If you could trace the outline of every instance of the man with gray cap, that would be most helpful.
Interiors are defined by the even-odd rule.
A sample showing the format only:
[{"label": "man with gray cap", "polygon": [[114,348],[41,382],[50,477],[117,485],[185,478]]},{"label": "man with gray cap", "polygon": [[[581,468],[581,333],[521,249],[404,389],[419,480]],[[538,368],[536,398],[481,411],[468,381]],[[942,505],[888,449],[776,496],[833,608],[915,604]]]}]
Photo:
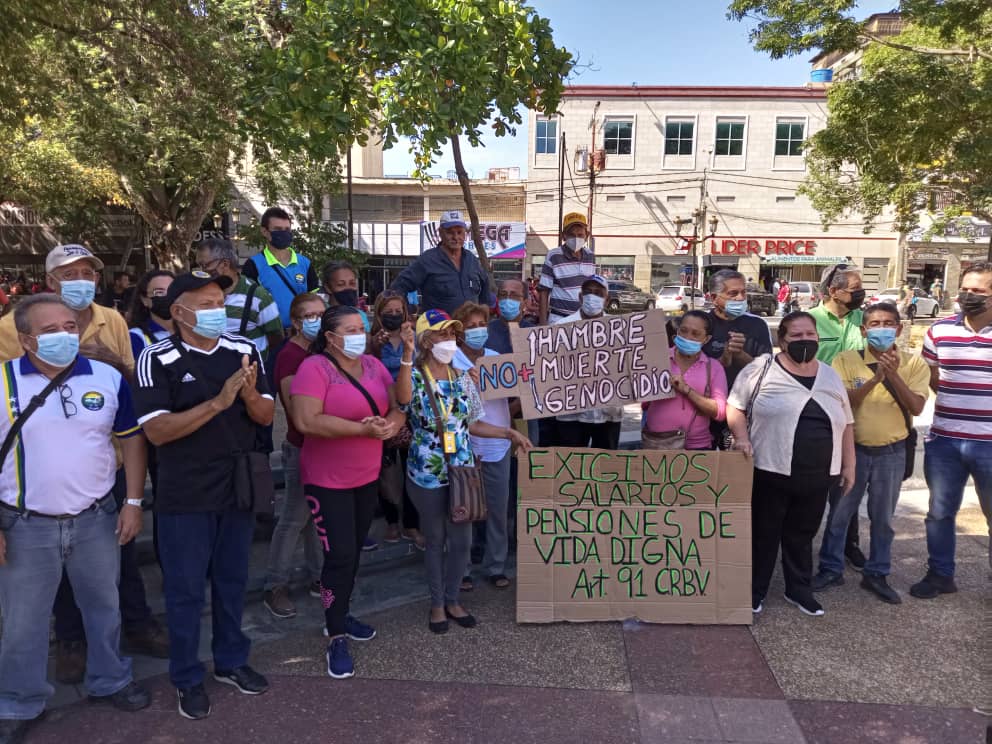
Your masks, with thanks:
[{"label": "man with gray cap", "polygon": [[459,211],[442,212],[439,227],[440,242],[437,247],[427,250],[411,264],[395,279],[390,288],[405,294],[418,290],[422,294],[419,306],[423,309],[440,309],[450,315],[465,302],[479,303],[490,308],[492,304],[488,275],[475,254],[464,247],[468,234],[468,227]]}]

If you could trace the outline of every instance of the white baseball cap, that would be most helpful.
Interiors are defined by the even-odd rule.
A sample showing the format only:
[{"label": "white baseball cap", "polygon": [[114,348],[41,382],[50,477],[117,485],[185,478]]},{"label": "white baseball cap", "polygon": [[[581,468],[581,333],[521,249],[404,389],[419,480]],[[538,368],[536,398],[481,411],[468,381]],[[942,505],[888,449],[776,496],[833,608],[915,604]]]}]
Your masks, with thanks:
[{"label": "white baseball cap", "polygon": [[456,210],[442,212],[440,220],[440,228],[444,229],[454,227],[461,227],[467,229],[468,225],[465,221],[461,212]]},{"label": "white baseball cap", "polygon": [[90,260],[97,271],[103,271],[104,263],[85,247],[78,244],[66,244],[57,246],[48,253],[46,259],[46,272],[50,273],[55,269],[66,266],[81,260]]}]

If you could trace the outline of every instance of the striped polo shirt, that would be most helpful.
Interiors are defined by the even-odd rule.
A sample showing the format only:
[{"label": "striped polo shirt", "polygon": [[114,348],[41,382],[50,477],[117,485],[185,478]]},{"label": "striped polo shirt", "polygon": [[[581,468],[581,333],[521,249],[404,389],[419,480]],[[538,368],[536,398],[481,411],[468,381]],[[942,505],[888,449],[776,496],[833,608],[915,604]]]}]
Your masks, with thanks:
[{"label": "striped polo shirt", "polygon": [[583,282],[596,273],[594,257],[592,252],[584,247],[577,256],[569,256],[562,245],[550,250],[542,267],[539,287],[550,289],[549,304],[549,322],[578,312],[580,305],[580,292]]},{"label": "striped polo shirt", "polygon": [[966,325],[962,315],[938,321],[931,326],[925,337],[922,355],[928,365],[939,367],[939,378],[933,423],[930,430],[931,434],[955,438],[992,441],[992,324],[976,333]]},{"label": "striped polo shirt", "polygon": [[[227,318],[227,333],[247,338],[253,342],[261,355],[265,360],[268,344],[267,335],[282,333],[283,329],[279,308],[272,296],[264,286],[258,285],[252,298],[251,307],[246,309],[247,297],[250,287],[256,283],[242,274],[236,284],[225,297],[225,307]],[[244,333],[240,332],[242,319],[247,311],[248,319]]]}]

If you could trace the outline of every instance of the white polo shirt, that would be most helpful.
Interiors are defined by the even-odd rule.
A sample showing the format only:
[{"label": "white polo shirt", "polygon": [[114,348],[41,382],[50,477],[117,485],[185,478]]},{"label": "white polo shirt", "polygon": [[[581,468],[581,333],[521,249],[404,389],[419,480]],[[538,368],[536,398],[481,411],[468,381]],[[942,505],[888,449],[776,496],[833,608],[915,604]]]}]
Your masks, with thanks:
[{"label": "white polo shirt", "polygon": [[[109,365],[77,356],[73,371],[63,384],[51,392],[42,406],[33,412],[17,436],[0,473],[0,501],[11,506],[50,515],[77,514],[108,494],[114,485],[117,466],[112,437],[125,438],[141,433],[132,404],[130,389],[120,373]],[[0,443],[4,440],[12,424],[34,396],[45,388],[50,381],[34,367],[28,355],[0,364],[0,386],[3,396],[3,407],[0,411]]]}]

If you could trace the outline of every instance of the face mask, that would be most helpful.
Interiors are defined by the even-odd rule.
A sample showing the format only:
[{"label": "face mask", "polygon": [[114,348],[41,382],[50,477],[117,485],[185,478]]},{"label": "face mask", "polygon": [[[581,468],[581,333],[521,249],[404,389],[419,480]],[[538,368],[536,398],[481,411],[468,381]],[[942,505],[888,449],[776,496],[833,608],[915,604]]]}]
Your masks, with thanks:
[{"label": "face mask", "polygon": [[488,339],[488,328],[484,327],[479,327],[465,330],[465,343],[471,348],[477,350],[482,349]]},{"label": "face mask", "polygon": [[358,293],[356,289],[348,289],[331,293],[336,303],[343,306],[356,307],[358,303]]},{"label": "face mask", "polygon": [[54,333],[41,334],[36,337],[38,345],[36,354],[41,361],[54,367],[63,368],[71,364],[78,354],[79,344],[79,334],[64,332],[56,332]]},{"label": "face mask", "polygon": [[869,345],[873,348],[880,351],[884,351],[892,347],[896,340],[897,332],[896,328],[883,328],[871,328],[866,331],[866,338]]},{"label": "face mask", "polygon": [[151,305],[150,309],[151,313],[160,318],[165,319],[170,319],[170,312],[171,304],[165,296],[157,296],[152,298],[151,299]]},{"label": "face mask", "polygon": [[60,295],[62,300],[71,308],[78,311],[84,310],[91,305],[94,299],[96,285],[92,280],[68,280],[60,282]]},{"label": "face mask", "polygon": [[730,300],[725,303],[724,311],[728,317],[736,318],[744,314],[748,309],[748,304],[746,300]]},{"label": "face mask", "polygon": [[570,237],[565,240],[565,245],[574,253],[578,252],[586,246],[586,239],[579,237]]},{"label": "face mask", "polygon": [[819,348],[818,341],[812,340],[799,340],[790,342],[787,344],[787,353],[790,358],[797,363],[803,363],[811,361],[815,359]]},{"label": "face mask", "polygon": [[583,313],[588,316],[599,316],[603,311],[605,301],[602,297],[592,294],[587,294],[582,297],[581,309]]},{"label": "face mask", "polygon": [[982,314],[986,310],[987,296],[964,291],[961,291],[957,299],[962,312],[966,317],[974,317]]},{"label": "face mask", "polygon": [[402,325],[404,321],[404,315],[397,313],[389,313],[381,316],[381,324],[384,329],[388,331],[394,331],[399,329]]},{"label": "face mask", "polygon": [[302,335],[308,340],[313,341],[317,336],[320,330],[321,324],[321,318],[314,318],[312,319],[304,319],[302,323],[301,330]]},{"label": "face mask", "polygon": [[845,303],[849,310],[855,310],[861,307],[864,302],[866,295],[865,290],[855,290],[851,292],[851,299]]},{"label": "face mask", "polygon": [[365,333],[351,334],[341,336],[343,339],[343,347],[342,351],[347,358],[356,359],[365,353],[367,345],[367,337]]},{"label": "face mask", "polygon": [[687,356],[691,356],[699,353],[702,348],[702,342],[691,340],[678,335],[676,335],[674,339],[675,346],[678,351]]},{"label": "face mask", "polygon": [[507,320],[514,320],[519,316],[521,308],[521,302],[513,299],[501,299],[498,303],[498,307],[501,317]]},{"label": "face mask", "polygon": [[438,362],[442,364],[447,364],[451,362],[457,350],[457,343],[453,340],[449,340],[436,343],[431,349],[431,353]]},{"label": "face mask", "polygon": [[289,248],[293,241],[293,231],[288,229],[284,230],[274,230],[270,232],[270,243],[274,248],[281,249]]},{"label": "face mask", "polygon": [[226,328],[227,322],[226,310],[223,308],[215,308],[211,309],[195,310],[196,322],[192,328],[193,332],[206,338],[214,339],[219,337],[223,333]]}]

